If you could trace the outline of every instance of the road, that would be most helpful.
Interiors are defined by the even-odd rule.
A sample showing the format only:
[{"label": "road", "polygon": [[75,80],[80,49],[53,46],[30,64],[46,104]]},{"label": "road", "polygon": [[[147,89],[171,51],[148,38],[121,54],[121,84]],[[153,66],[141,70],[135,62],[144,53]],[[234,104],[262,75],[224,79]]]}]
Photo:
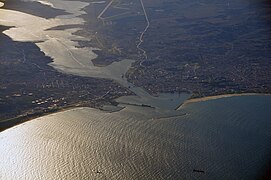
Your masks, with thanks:
[{"label": "road", "polygon": [[114,1],[115,0],[111,0],[108,4],[98,16],[97,18],[100,19],[102,19],[102,16],[112,4]]},{"label": "road", "polygon": [[141,41],[137,44],[137,48],[142,52],[144,57],[145,57],[145,59],[141,61],[140,66],[144,66],[142,64],[144,61],[145,60],[148,58],[146,52],[143,48],[140,47],[141,45],[144,41],[143,39],[144,35],[148,29],[150,25],[150,22],[147,14],[145,8],[143,1],[144,0],[140,0],[140,1],[144,14],[147,24],[144,30],[141,34],[139,40]]},{"label": "road", "polygon": [[[145,19],[147,23],[145,28],[141,34],[140,34],[139,38],[139,42],[136,47],[137,47],[137,49],[141,52],[144,57],[145,58],[141,60],[140,65],[140,66],[145,67],[141,64],[148,58],[147,55],[146,51],[142,48],[140,47],[144,41],[143,38],[144,40],[144,35],[148,29],[150,25],[150,22],[144,5],[143,0],[140,0],[140,1],[142,8],[145,18]],[[115,0],[111,0],[102,11],[98,16],[97,19],[105,20],[103,19],[106,19],[102,17],[102,16],[112,4]],[[115,16],[119,16],[120,15],[115,15]],[[107,17],[105,18],[109,18],[111,17]],[[128,12],[123,13],[125,14]],[[114,16],[110,16],[113,17],[114,17]],[[121,15],[123,15],[122,13]]]}]

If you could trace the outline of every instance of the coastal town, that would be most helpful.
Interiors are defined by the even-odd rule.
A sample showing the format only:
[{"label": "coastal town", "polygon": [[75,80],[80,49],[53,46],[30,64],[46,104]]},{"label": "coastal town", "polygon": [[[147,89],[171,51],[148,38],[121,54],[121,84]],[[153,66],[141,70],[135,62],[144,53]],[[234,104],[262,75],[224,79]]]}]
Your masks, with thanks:
[{"label": "coastal town", "polygon": [[[98,57],[91,61],[98,66],[105,66],[115,61],[119,61],[126,58],[137,60],[126,74],[127,80],[137,86],[142,87],[152,95],[156,95],[162,92],[188,92],[192,94],[192,98],[224,94],[243,93],[271,93],[271,87],[271,49],[269,37],[270,27],[265,25],[266,21],[270,21],[268,14],[264,13],[271,5],[263,2],[250,3],[252,8],[244,7],[238,0],[234,3],[222,5],[211,2],[204,4],[189,1],[181,4],[175,0],[150,2],[123,0],[125,1],[110,1],[106,3],[92,4],[85,9],[88,15],[83,16],[86,21],[84,25],[84,30],[78,31],[77,34],[84,37],[94,37],[91,42],[80,42],[81,46],[100,47],[97,51]],[[236,16],[234,12],[238,10],[244,12]]]},{"label": "coastal town", "polygon": [[[123,87],[111,80],[83,77],[65,74],[58,72],[48,65],[52,60],[44,55],[33,43],[15,42],[10,39],[10,38],[2,34],[0,34],[1,41],[5,41],[5,44],[1,44],[1,49],[6,50],[0,52],[0,76],[4,78],[0,78],[0,112],[1,130],[13,125],[26,119],[32,118],[49,113],[72,107],[88,106],[89,107],[100,108],[105,105],[116,105],[115,99],[119,97],[133,94],[128,89]],[[5,27],[1,27],[1,31],[7,28]]]},{"label": "coastal town", "polygon": [[[126,74],[122,74],[121,78],[125,78],[136,87],[141,87],[154,97],[161,93],[189,92],[192,98],[229,94],[252,93],[271,94],[271,48],[269,38],[270,28],[263,23],[270,20],[264,12],[270,5],[259,2],[251,5],[259,7],[259,9],[249,8],[238,3],[232,4],[235,9],[227,5],[226,9],[222,6],[211,2],[204,5],[193,2],[187,2],[181,5],[175,0],[166,1],[160,0],[155,3],[151,2],[124,0],[115,1],[111,0],[98,3],[92,3],[83,10],[87,13],[79,16],[85,20],[81,29],[74,33],[83,38],[78,40],[79,48],[97,48],[92,51],[98,55],[92,61],[95,66],[106,66],[125,59],[131,59],[135,61]],[[0,85],[0,120],[4,121],[15,118],[22,117],[27,119],[47,113],[61,110],[66,108],[84,106],[99,108],[105,105],[117,105],[115,98],[135,94],[128,88],[123,87],[115,81],[108,79],[75,76],[59,72],[48,65],[54,60],[44,55],[35,44],[28,42],[15,42],[5,35],[1,33],[0,38],[2,42],[0,56],[0,70],[1,76]],[[47,19],[66,13],[58,10],[49,10],[53,12],[45,15]],[[12,9],[17,9],[23,6],[25,2],[21,2],[16,6],[10,1],[6,6]],[[38,15],[43,12],[28,8],[28,13]],[[234,13],[236,8],[244,12],[241,17],[236,17]],[[70,25],[52,28],[56,30],[74,28]],[[34,2],[27,2],[32,5],[41,8],[41,4]],[[198,15],[192,13],[186,9],[193,9],[197,10]],[[213,7],[212,13],[207,13],[209,7]],[[1,32],[9,28],[1,26]]]},{"label": "coastal town", "polygon": [[106,179],[111,180],[141,179],[145,180],[170,179],[271,179],[271,110],[271,4],[269,0],[126,0],[0,0],[0,180],[39,179]]}]

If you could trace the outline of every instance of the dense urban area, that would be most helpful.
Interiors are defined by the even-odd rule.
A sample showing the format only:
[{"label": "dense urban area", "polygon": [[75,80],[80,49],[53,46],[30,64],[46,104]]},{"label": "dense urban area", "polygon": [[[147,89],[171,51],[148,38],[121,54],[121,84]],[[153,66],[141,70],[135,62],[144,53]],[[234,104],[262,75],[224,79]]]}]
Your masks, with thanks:
[{"label": "dense urban area", "polygon": [[137,61],[126,75],[129,81],[138,86],[144,87],[148,92],[155,95],[160,92],[166,92],[187,91],[192,93],[194,97],[198,97],[231,93],[271,93],[271,60],[270,27],[265,24],[270,23],[270,3],[266,1],[252,1],[244,3],[244,1],[233,1],[216,2],[210,1],[203,3],[195,1],[182,1],[172,0],[166,1],[162,0],[154,1],[126,1],[109,1],[104,4],[93,4],[85,9],[88,14],[83,16],[86,21],[84,29],[77,34],[87,37],[91,36],[93,40],[89,42],[81,42],[82,46],[98,47],[102,50],[97,51],[98,57],[93,61],[96,65],[103,66],[124,58],[136,59]]}]

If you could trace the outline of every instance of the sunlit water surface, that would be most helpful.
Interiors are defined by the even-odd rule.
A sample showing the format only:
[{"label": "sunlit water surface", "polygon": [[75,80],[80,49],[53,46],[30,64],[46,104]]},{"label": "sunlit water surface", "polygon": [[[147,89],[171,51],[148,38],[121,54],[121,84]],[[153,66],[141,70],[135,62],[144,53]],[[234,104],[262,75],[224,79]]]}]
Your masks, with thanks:
[{"label": "sunlit water surface", "polygon": [[[162,103],[166,102],[168,104],[172,99],[176,100],[176,94],[160,94],[159,96],[155,97],[150,96],[144,89],[134,86],[127,81],[126,77],[123,76],[131,66],[134,61],[135,60],[125,59],[119,62],[115,62],[105,67],[97,67],[90,61],[98,56],[92,51],[98,48],[80,48],[78,42],[80,39],[85,41],[92,40],[90,39],[73,34],[82,28],[71,28],[59,30],[53,30],[52,28],[65,25],[77,25],[78,27],[84,23],[84,20],[79,15],[85,14],[84,7],[88,6],[89,3],[77,1],[53,0],[42,1],[36,0],[23,0],[26,1],[36,1],[52,8],[63,10],[69,14],[67,15],[62,15],[48,19],[36,16],[13,10],[2,8],[0,10],[0,25],[10,26],[11,28],[3,32],[5,34],[10,37],[15,41],[29,42],[34,42],[40,49],[40,50],[53,59],[53,62],[49,64],[58,71],[75,75],[90,77],[94,77],[112,79],[114,80],[123,86],[128,88],[138,96],[135,96],[122,98],[118,100],[121,103],[144,104],[155,106],[157,103],[160,108]],[[179,99],[187,98],[189,95],[185,95]]]},{"label": "sunlit water surface", "polygon": [[[118,112],[109,113],[89,108],[81,108],[58,113],[36,119],[17,126],[0,133],[0,179],[123,179],[253,179],[258,176],[269,159],[271,140],[271,127],[270,118],[271,96],[243,96],[213,100],[186,105],[181,111],[172,113],[146,108],[129,106]],[[205,170],[205,173],[194,173],[193,169]]]},{"label": "sunlit water surface", "polygon": [[[0,8],[0,24],[14,27],[4,32],[15,41],[33,41],[47,55],[54,59],[51,65],[56,69],[63,72],[82,76],[110,78],[131,89],[138,96],[122,97],[116,100],[127,107],[118,112],[110,113],[88,108],[80,108],[43,117],[33,120],[0,133],[0,179],[113,179],[252,179],[256,177],[269,159],[271,143],[271,130],[270,116],[271,98],[266,96],[245,96],[220,99],[186,105],[179,111],[172,111],[189,95],[183,94],[162,94],[157,97],[151,96],[142,89],[129,84],[122,76],[129,68],[134,60],[125,60],[114,63],[106,67],[95,67],[90,60],[96,57],[91,48],[78,48],[77,40],[88,40],[74,34],[79,28],[60,30],[50,30],[51,28],[63,25],[81,25],[85,21],[78,16],[85,13],[83,9],[88,3],[77,1],[50,0],[39,2],[53,8],[64,10],[70,14],[47,19],[12,10]],[[126,104],[149,105],[157,109],[137,106],[130,106]],[[205,170],[205,173],[194,173],[193,169]],[[112,107],[106,107],[109,111]]]}]

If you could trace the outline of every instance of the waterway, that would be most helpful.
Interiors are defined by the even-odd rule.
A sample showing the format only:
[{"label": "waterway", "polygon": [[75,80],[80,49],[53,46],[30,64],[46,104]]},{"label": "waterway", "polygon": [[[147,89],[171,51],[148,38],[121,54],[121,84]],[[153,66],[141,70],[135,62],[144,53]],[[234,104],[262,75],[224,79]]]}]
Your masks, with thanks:
[{"label": "waterway", "polygon": [[[134,61],[135,60],[125,59],[119,62],[115,62],[108,66],[104,67],[95,67],[91,60],[98,56],[92,51],[97,48],[79,48],[78,40],[92,40],[78,36],[73,34],[81,28],[73,28],[58,30],[53,30],[52,28],[65,25],[76,25],[78,26],[84,23],[84,20],[79,16],[86,13],[82,9],[90,4],[88,3],[77,1],[53,0],[46,1],[36,1],[43,4],[58,9],[63,10],[69,15],[60,15],[54,18],[47,19],[17,11],[5,9],[4,8],[0,9],[0,25],[11,26],[13,27],[3,32],[5,34],[10,37],[15,41],[29,42],[34,42],[45,54],[53,59],[53,62],[49,64],[60,72],[82,76],[102,78],[112,79],[125,87],[129,87],[130,91],[134,92],[137,96],[121,98],[119,102],[135,104],[145,104],[153,106],[158,104],[160,108],[162,103],[178,99],[180,103],[183,98],[188,98],[187,94],[176,96],[176,94],[161,94],[155,97],[151,96],[143,89],[139,87],[136,87],[129,83],[124,75],[131,66]],[[36,0],[24,0],[27,1],[34,1]]]},{"label": "waterway", "polygon": [[[79,36],[72,34],[81,28],[73,28],[61,30],[52,30],[51,28],[63,25],[81,25],[85,21],[79,16],[85,13],[83,9],[88,3],[77,1],[49,0],[40,2],[52,8],[62,9],[70,14],[60,15],[55,18],[47,19],[17,11],[0,8],[0,25],[14,26],[3,33],[17,41],[27,41],[34,42],[45,54],[53,59],[51,66],[64,73],[90,77],[109,78],[114,80],[134,92],[137,96],[122,97],[116,100],[121,104],[117,108],[105,107],[104,111],[88,108],[79,108],[38,118],[14,127],[0,133],[0,179],[159,179],[253,179],[260,175],[269,159],[271,143],[271,127],[270,118],[271,96],[245,96],[224,98],[188,104],[178,110],[174,110],[190,95],[186,94],[160,94],[155,98],[139,87],[135,87],[122,77],[134,61],[128,59],[103,67],[95,67],[90,60],[96,57],[91,48],[78,48],[77,40],[86,40]],[[204,173],[193,172],[193,169],[203,170]]]}]

